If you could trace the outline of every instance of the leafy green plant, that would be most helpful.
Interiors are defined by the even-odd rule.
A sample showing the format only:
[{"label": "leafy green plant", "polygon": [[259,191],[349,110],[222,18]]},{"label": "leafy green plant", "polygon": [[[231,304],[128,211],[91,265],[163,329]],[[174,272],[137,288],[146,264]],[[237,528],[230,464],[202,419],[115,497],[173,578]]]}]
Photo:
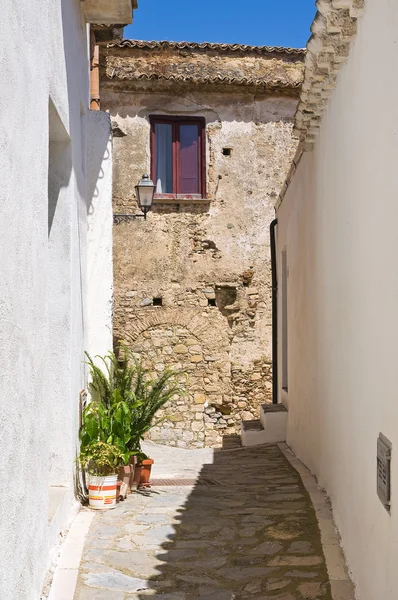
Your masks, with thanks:
[{"label": "leafy green plant", "polygon": [[90,368],[90,372],[91,380],[89,384],[89,390],[92,401],[102,403],[108,407],[116,401],[135,402],[132,394],[133,384],[136,374],[136,368],[133,355],[130,349],[122,343],[119,348],[119,357],[114,352],[110,352],[104,357],[96,356],[104,364],[105,370],[100,369],[86,351],[87,363]]},{"label": "leafy green plant", "polygon": [[135,372],[135,367],[129,364],[129,352],[126,348],[121,359],[118,359],[114,353],[110,352],[104,357],[97,357],[103,362],[105,369],[103,370],[95,364],[92,358],[86,353],[90,370],[91,380],[89,386],[91,400],[83,411],[80,433],[81,451],[88,447],[92,448],[98,441],[118,448],[120,464],[128,463],[130,456],[137,453],[131,442],[131,411],[137,408],[140,403],[136,401],[131,390],[132,382]]},{"label": "leafy green plant", "polygon": [[156,419],[157,412],[176,394],[182,395],[184,392],[178,380],[183,372],[167,369],[157,377],[153,378],[149,370],[144,368],[127,346],[121,343],[119,347],[118,355],[110,351],[105,357],[96,357],[104,363],[104,369],[100,368],[86,352],[87,362],[90,368],[91,380],[89,387],[91,402],[83,409],[82,426],[80,431],[81,451],[87,448],[92,449],[98,441],[118,448],[121,464],[126,464],[131,455],[138,454],[140,460],[148,457],[142,453],[141,441],[146,433],[165,418]]},{"label": "leafy green plant", "polygon": [[131,448],[138,449],[139,455],[148,458],[142,453],[141,442],[145,434],[152,428],[167,418],[165,417],[156,419],[156,416],[160,409],[177,394],[181,396],[185,393],[178,379],[183,375],[183,371],[174,371],[171,369],[167,369],[156,378],[151,378],[149,370],[143,368],[140,362],[136,360],[135,365],[136,372],[134,390],[134,397],[138,403],[137,408],[130,413],[131,423],[131,440],[129,444]]},{"label": "leafy green plant", "polygon": [[105,443],[119,448],[119,454],[123,459],[122,464],[126,464],[134,451],[130,450],[129,443],[131,439],[130,428],[130,410],[129,406],[125,401],[117,400],[108,407],[97,401],[93,401],[84,409],[82,417],[82,426],[80,432],[81,449],[91,446],[97,442]]},{"label": "leafy green plant", "polygon": [[110,443],[96,440],[82,448],[78,459],[81,465],[90,475],[105,476],[115,473],[118,467],[124,459],[119,447]]}]

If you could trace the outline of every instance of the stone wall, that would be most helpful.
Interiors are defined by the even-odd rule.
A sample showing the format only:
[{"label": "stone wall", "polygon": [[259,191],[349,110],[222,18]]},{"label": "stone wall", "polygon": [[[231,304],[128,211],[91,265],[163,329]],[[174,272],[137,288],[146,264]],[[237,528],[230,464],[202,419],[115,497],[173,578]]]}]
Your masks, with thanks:
[{"label": "stone wall", "polygon": [[[206,122],[207,198],[198,202],[187,199],[172,203],[157,201],[146,219],[117,220],[114,229],[115,316],[114,327],[116,337],[128,340],[147,365],[158,371],[168,364],[180,366],[188,371],[187,395],[176,399],[165,409],[170,418],[151,432],[151,439],[172,445],[185,446],[221,445],[223,436],[238,433],[242,418],[258,418],[258,405],[271,401],[271,287],[269,225],[274,216],[274,205],[297,145],[292,136],[292,122],[297,100],[293,97],[228,87],[192,86],[154,82],[143,84],[137,82],[137,90],[112,89],[110,84],[102,91],[102,105],[110,111],[114,127],[114,214],[138,212],[133,188],[144,172],[150,170],[149,115],[158,114],[205,117]],[[223,152],[225,147],[231,150],[228,156]]]}]

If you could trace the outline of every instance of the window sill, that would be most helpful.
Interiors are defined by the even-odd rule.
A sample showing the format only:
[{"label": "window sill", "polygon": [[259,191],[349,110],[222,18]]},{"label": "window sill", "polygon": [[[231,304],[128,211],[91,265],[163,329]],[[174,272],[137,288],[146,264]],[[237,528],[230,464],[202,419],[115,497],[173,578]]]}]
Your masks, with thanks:
[{"label": "window sill", "polygon": [[166,195],[159,194],[155,194],[153,202],[155,204],[209,204],[210,200],[202,197],[202,195],[197,194],[187,195],[181,194],[176,195],[172,194],[164,194]]}]

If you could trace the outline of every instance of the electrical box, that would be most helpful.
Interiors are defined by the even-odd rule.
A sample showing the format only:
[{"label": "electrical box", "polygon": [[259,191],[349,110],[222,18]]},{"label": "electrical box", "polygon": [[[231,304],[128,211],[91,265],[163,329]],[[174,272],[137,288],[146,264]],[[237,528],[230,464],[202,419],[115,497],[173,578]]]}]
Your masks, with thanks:
[{"label": "electrical box", "polygon": [[391,463],[392,443],[382,434],[380,434],[377,443],[377,491],[379,498],[386,509],[390,512],[391,504]]}]

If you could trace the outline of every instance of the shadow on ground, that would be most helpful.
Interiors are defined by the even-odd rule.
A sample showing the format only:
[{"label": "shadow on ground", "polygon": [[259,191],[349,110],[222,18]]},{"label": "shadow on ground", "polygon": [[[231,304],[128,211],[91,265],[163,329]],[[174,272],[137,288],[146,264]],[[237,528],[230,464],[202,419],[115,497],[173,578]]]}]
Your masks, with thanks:
[{"label": "shadow on ground", "polygon": [[204,465],[195,486],[160,487],[132,497],[110,513],[97,516],[89,536],[79,577],[77,600],[145,600],[149,597],[161,600],[302,600],[331,599],[327,574],[322,551],[318,526],[313,508],[299,476],[275,445],[253,448],[241,448],[219,451],[214,454],[214,463]]},{"label": "shadow on ground", "polygon": [[[260,448],[216,452],[213,465],[204,465],[197,483],[184,504],[178,511],[173,533],[162,544],[155,556],[164,563],[157,567],[158,574],[149,579],[149,588],[156,593],[156,598],[167,600],[237,600],[275,598],[286,600],[301,599],[330,598],[328,579],[323,557],[318,526],[312,505],[298,475],[274,445]],[[148,597],[148,591],[132,596],[144,600]],[[226,447],[230,449],[232,440],[226,440]]]}]

